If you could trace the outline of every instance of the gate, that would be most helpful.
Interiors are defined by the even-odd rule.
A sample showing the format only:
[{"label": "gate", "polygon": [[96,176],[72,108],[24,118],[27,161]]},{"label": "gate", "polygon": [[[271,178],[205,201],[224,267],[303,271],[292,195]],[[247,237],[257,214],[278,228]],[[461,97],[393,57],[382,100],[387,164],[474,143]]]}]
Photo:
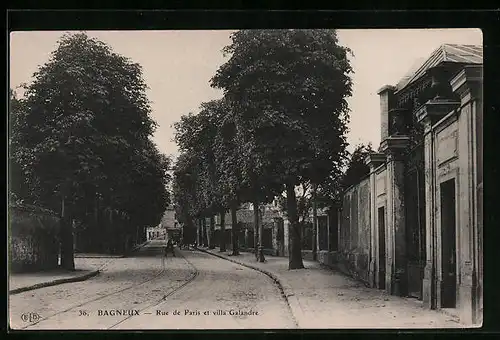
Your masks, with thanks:
[{"label": "gate", "polygon": [[424,166],[424,151],[423,144],[419,144],[409,152],[406,162],[405,171],[405,205],[406,219],[407,256],[408,262],[407,266],[408,280],[408,295],[422,300],[422,283],[426,258],[425,239],[425,203]]}]

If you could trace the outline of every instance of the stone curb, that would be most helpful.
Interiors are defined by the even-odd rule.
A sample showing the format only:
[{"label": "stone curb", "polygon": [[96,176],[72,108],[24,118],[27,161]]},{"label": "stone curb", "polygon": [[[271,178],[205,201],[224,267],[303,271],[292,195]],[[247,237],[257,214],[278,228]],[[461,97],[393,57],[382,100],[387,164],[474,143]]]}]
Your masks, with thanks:
[{"label": "stone curb", "polygon": [[298,300],[295,295],[293,290],[289,285],[285,283],[275,274],[271,272],[253,265],[240,261],[232,259],[227,256],[215,253],[211,251],[199,248],[196,248],[201,251],[209,254],[246,267],[260,272],[266,275],[272,279],[279,287],[292,313],[293,318],[296,325],[301,329],[301,320],[305,320],[305,316],[301,308]]},{"label": "stone curb", "polygon": [[100,274],[101,270],[94,270],[87,274],[68,278],[59,279],[51,281],[41,283],[30,286],[22,287],[14,289],[9,291],[9,294],[15,295],[23,292],[42,288],[52,286],[68,283],[84,281]]}]

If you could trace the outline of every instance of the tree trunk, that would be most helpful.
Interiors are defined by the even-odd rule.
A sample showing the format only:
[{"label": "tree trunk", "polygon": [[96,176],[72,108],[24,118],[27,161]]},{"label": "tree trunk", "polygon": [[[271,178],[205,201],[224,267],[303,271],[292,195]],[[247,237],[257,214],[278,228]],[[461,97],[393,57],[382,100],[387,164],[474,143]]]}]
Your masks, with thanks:
[{"label": "tree trunk", "polygon": [[90,231],[88,237],[87,244],[88,246],[87,251],[92,252],[97,252],[100,247],[100,242],[101,238],[99,236],[99,226],[98,205],[97,194],[95,194],[93,209],[93,213],[90,218]]},{"label": "tree trunk", "polygon": [[258,236],[257,238],[256,238],[258,242],[258,246],[256,254],[257,260],[260,262],[265,262],[265,259],[263,251],[263,225],[261,220],[260,222],[259,206],[258,202],[254,200],[254,221],[255,227],[254,229]]},{"label": "tree trunk", "polygon": [[189,217],[189,228],[190,226],[189,235],[189,244],[192,244],[197,245],[198,243],[198,224],[196,219]]},{"label": "tree trunk", "polygon": [[203,240],[203,236],[202,238],[203,232],[202,220],[200,217],[197,222],[197,245],[198,247],[202,246]]},{"label": "tree trunk", "polygon": [[121,247],[120,247],[123,240],[123,230],[122,232],[118,234],[119,233],[114,232],[114,227],[113,214],[111,209],[109,212],[109,225],[110,235],[111,235],[115,236],[113,237],[108,241],[112,242],[113,246],[113,254],[117,254],[119,251]]},{"label": "tree trunk", "polygon": [[232,237],[232,255],[237,256],[235,255],[239,255],[238,231],[237,212],[237,208],[235,204],[231,207],[232,227],[231,233]]},{"label": "tree trunk", "polygon": [[62,198],[61,219],[60,233],[61,245],[61,267],[67,270],[75,271],[74,252],[72,216],[70,204],[67,203],[64,197]]},{"label": "tree trunk", "polygon": [[203,247],[207,247],[208,246],[206,222],[206,218],[204,216],[202,219],[202,243]]},{"label": "tree trunk", "polygon": [[210,218],[210,222],[208,240],[208,245],[209,249],[215,249],[214,237],[215,235],[215,217],[213,214]]},{"label": "tree trunk", "polygon": [[259,260],[259,224],[258,207],[258,203],[255,199],[253,202],[254,216],[254,224],[253,228],[254,236],[254,253],[256,260]]},{"label": "tree trunk", "polygon": [[313,260],[315,261],[317,260],[318,242],[318,231],[317,210],[316,197],[317,189],[317,185],[315,184],[313,185],[312,200],[313,219],[312,246],[312,250]]},{"label": "tree trunk", "polygon": [[291,240],[289,256],[289,269],[300,269],[304,268],[302,259],[301,242],[301,230],[299,222],[298,224],[297,205],[296,196],[295,192],[295,188],[293,184],[290,183],[286,185],[287,199],[287,212],[289,223],[289,232],[291,236]]},{"label": "tree trunk", "polygon": [[220,252],[225,252],[226,250],[226,246],[225,227],[225,211],[222,211],[220,214],[220,221],[221,225],[220,230]]},{"label": "tree trunk", "polygon": [[195,219],[195,236],[195,240],[196,246],[199,246],[200,242],[200,221],[199,219]]}]

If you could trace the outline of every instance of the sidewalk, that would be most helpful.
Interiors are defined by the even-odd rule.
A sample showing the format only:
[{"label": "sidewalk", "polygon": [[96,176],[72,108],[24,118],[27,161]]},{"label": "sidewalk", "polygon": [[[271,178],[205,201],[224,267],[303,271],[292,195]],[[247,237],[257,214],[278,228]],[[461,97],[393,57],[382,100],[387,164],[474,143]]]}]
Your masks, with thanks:
[{"label": "sidewalk", "polygon": [[371,329],[384,328],[462,328],[467,326],[461,324],[454,318],[437,311],[424,308],[421,302],[414,299],[392,296],[379,289],[369,288],[339,272],[321,267],[319,263],[311,261],[303,261],[306,269],[294,270],[288,270],[288,258],[280,257],[266,256],[266,262],[260,263],[255,260],[254,253],[242,253],[238,256],[229,256],[229,253],[220,253],[217,249],[213,250],[198,248],[201,250],[237,263],[259,270],[270,276],[281,285],[285,296],[300,328],[312,329],[317,328],[367,328]]},{"label": "sidewalk", "polygon": [[68,271],[61,269],[51,271],[27,273],[23,273],[9,274],[9,294],[16,294],[27,291],[60,284],[73,282],[84,281],[99,274],[101,269],[107,265],[114,258],[75,258],[76,271]]},{"label": "sidewalk", "polygon": [[77,253],[73,256],[76,258],[122,258],[126,256],[124,255],[112,255],[108,254],[92,253]]},{"label": "sidewalk", "polygon": [[135,251],[151,242],[149,241],[142,242],[144,243],[134,245],[127,253],[123,254],[116,254],[92,253],[75,253],[74,257],[77,258],[122,258],[126,257]]}]

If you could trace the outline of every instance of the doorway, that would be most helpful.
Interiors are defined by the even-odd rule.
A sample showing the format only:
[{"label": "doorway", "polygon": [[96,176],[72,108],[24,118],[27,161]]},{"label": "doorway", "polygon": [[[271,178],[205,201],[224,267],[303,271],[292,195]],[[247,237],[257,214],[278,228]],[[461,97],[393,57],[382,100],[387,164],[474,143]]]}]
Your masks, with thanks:
[{"label": "doorway", "polygon": [[441,182],[440,189],[441,217],[441,235],[442,256],[441,260],[442,266],[441,308],[456,308],[456,199],[455,178],[442,183]]},{"label": "doorway", "polygon": [[425,240],[426,236],[425,227],[425,179],[423,159],[423,146],[420,146],[412,152],[413,161],[408,163],[405,175],[405,185],[404,189],[405,195],[405,210],[406,244],[407,268],[408,296],[420,300],[423,298],[423,288],[424,270],[426,262],[426,249]]},{"label": "doorway", "polygon": [[379,264],[378,273],[378,289],[385,289],[386,259],[386,253],[385,230],[385,208],[381,206],[378,210],[378,225],[379,247],[379,257],[378,266]]}]

